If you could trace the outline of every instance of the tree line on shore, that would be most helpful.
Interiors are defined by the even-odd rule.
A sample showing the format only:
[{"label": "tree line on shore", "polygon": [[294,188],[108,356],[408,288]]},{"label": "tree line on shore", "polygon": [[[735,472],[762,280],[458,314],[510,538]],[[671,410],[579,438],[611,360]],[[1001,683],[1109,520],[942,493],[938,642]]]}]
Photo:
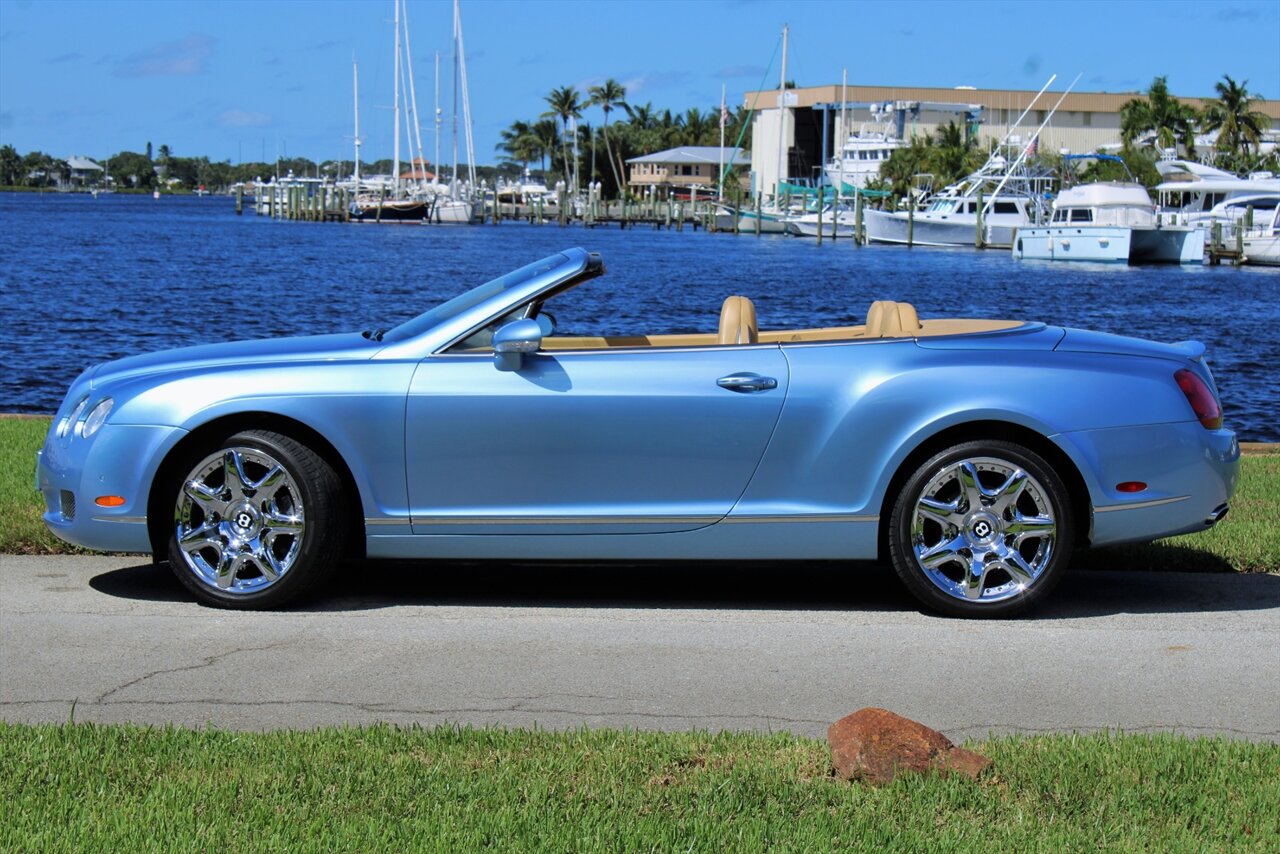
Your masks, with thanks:
[{"label": "tree line on shore", "polygon": [[[503,160],[495,166],[477,166],[478,177],[492,184],[501,176],[512,178],[527,170],[537,172],[551,181],[599,182],[607,199],[627,195],[627,159],[680,146],[719,146],[723,121],[725,146],[751,146],[743,131],[752,116],[747,107],[699,109],[693,106],[682,113],[628,101],[625,86],[611,78],[582,92],[572,86],[556,87],[544,99],[548,108],[535,119],[517,120],[503,130],[497,149]],[[1280,171],[1280,153],[1262,153],[1262,136],[1272,125],[1269,117],[1253,108],[1261,98],[1226,74],[1215,86],[1218,96],[1197,106],[1169,94],[1166,76],[1156,77],[1144,96],[1127,101],[1120,110],[1121,157],[1132,174],[1150,187],[1160,180],[1154,164],[1164,150],[1175,149],[1187,159],[1201,158],[1237,175],[1259,170]],[[154,154],[149,141],[144,152],[120,151],[101,162],[116,187],[142,188],[165,187],[224,189],[239,182],[250,183],[286,174],[337,179],[353,174],[353,160],[314,161],[303,157],[236,164],[203,157],[178,157],[164,144]],[[961,125],[949,122],[930,135],[914,136],[908,144],[894,151],[871,187],[906,196],[916,175],[930,173],[938,186],[955,182],[979,168],[991,152]],[[0,146],[0,185],[41,187],[67,184],[72,174],[68,162],[37,150],[21,155],[10,145]],[[1081,173],[1084,180],[1112,180],[1123,177],[1124,169],[1113,163],[1095,163]],[[391,173],[393,168],[390,158],[361,163],[362,174]],[[1040,166],[1054,172],[1061,170],[1061,158],[1053,151],[1039,151]],[[1206,134],[1217,136],[1207,149],[1196,144]],[[581,121],[593,110],[599,110],[597,122]]]},{"label": "tree line on shore", "polygon": [[[751,115],[746,107],[689,108],[682,113],[653,107],[652,102],[628,103],[626,88],[612,77],[582,93],[572,86],[556,87],[544,99],[548,108],[535,119],[517,120],[501,132],[501,141],[496,147],[506,164],[516,164],[523,170],[537,163],[542,173],[552,179],[571,180],[577,175],[579,183],[598,182],[606,199],[627,194],[627,159],[681,146],[719,146],[723,134],[725,147],[734,147]],[[595,124],[581,120],[590,110],[598,109],[602,119]]]},{"label": "tree line on shore", "polygon": [[[228,160],[214,161],[204,156],[176,157],[168,145],[161,145],[153,153],[151,143],[147,143],[145,152],[119,151],[96,163],[104,168],[104,173],[95,173],[79,182],[86,188],[107,186],[106,175],[114,188],[141,189],[181,189],[192,190],[202,187],[214,191],[224,190],[238,183],[249,184],[271,180],[275,175],[343,179],[354,173],[354,160],[314,161],[304,157],[284,158],[270,162],[249,162],[233,165]],[[35,150],[22,156],[11,144],[0,147],[0,186],[41,188],[72,185],[72,169],[68,160]],[[360,162],[363,174],[390,174],[393,170],[391,158]],[[500,172],[515,176],[516,167],[477,167],[478,176],[492,181]],[[401,168],[406,169],[409,165],[402,161]]]}]

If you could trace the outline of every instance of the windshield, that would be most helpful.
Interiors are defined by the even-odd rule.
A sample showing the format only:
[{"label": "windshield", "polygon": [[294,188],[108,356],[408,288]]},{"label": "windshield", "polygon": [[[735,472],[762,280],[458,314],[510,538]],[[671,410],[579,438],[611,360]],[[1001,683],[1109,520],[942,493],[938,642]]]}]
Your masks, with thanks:
[{"label": "windshield", "polygon": [[551,271],[564,264],[569,259],[563,254],[557,254],[520,268],[483,284],[452,299],[410,320],[387,331],[381,336],[381,340],[392,342],[413,338],[479,304],[497,295],[521,285],[538,276]]}]

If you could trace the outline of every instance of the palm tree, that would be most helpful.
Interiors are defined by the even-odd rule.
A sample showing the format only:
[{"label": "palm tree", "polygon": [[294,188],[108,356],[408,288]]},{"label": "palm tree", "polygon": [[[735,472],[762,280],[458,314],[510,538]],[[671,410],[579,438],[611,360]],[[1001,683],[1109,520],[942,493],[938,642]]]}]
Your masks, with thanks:
[{"label": "palm tree", "polygon": [[507,129],[502,130],[500,134],[502,141],[495,148],[506,153],[509,161],[521,163],[522,171],[527,170],[529,161],[539,156],[543,148],[542,143],[533,132],[533,126],[528,122],[517,120]]},{"label": "palm tree", "polygon": [[951,184],[972,172],[970,161],[970,156],[977,144],[971,139],[966,140],[962,127],[954,122],[949,121],[947,125],[938,127],[935,132],[934,143],[927,159],[928,171],[934,174],[942,184]]},{"label": "palm tree", "polygon": [[682,118],[682,122],[684,130],[684,144],[689,145],[711,145],[718,132],[718,116],[709,111],[703,114],[696,106],[688,109]]},{"label": "palm tree", "polygon": [[1208,104],[1204,112],[1204,130],[1218,130],[1217,149],[1228,154],[1228,159],[1235,160],[1239,154],[1246,153],[1251,144],[1259,154],[1262,134],[1270,125],[1270,119],[1266,114],[1249,109],[1258,98],[1247,90],[1247,80],[1238,84],[1228,75],[1224,75],[1223,81],[1214,84],[1219,96],[1217,100]]},{"label": "palm tree", "polygon": [[546,158],[548,154],[553,154],[557,145],[559,132],[554,119],[542,119],[532,125],[531,130],[533,136],[538,140],[538,155],[541,159],[543,174],[547,171]]},{"label": "palm tree", "polygon": [[1171,148],[1182,142],[1188,157],[1194,157],[1194,141],[1196,121],[1196,111],[1168,93],[1167,77],[1160,76],[1155,78],[1148,90],[1146,99],[1131,99],[1122,106],[1120,112],[1122,140],[1127,147],[1139,136],[1152,130],[1155,134],[1157,145],[1162,148]]},{"label": "palm tree", "polygon": [[608,78],[602,85],[591,87],[589,91],[590,104],[601,107],[604,114],[604,122],[602,128],[607,157],[609,161],[615,184],[620,190],[622,186],[619,177],[619,171],[614,159],[608,134],[608,130],[610,121],[609,114],[614,108],[620,106],[625,107],[625,100],[626,92],[625,87],[612,78]]},{"label": "palm tree", "polygon": [[570,119],[579,118],[584,105],[580,100],[580,95],[572,85],[554,89],[545,99],[551,109],[541,114],[545,117],[558,117],[562,123],[562,144],[564,159],[564,177],[567,184],[570,178],[570,163],[568,144],[568,126]]}]

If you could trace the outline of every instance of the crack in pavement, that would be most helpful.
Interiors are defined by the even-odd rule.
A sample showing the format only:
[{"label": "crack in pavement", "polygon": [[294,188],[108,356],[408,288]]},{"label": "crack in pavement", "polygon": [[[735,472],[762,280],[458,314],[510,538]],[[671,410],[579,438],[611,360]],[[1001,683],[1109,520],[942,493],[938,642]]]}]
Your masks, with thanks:
[{"label": "crack in pavement", "polygon": [[92,701],[95,704],[106,704],[106,700],[112,695],[134,686],[154,677],[162,675],[198,670],[211,666],[226,658],[237,654],[251,652],[262,652],[288,645],[293,641],[282,641],[260,647],[238,647],[206,657],[199,663],[179,667],[163,668],[148,672],[129,681],[107,690]]}]

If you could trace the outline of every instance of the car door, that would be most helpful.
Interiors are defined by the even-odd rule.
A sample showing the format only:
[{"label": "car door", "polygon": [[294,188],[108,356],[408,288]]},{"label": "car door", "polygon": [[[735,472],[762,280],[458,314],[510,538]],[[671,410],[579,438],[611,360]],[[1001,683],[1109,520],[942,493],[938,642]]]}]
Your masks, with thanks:
[{"label": "car door", "polygon": [[436,355],[421,361],[411,382],[406,413],[407,485],[415,534],[473,534],[636,533],[684,531],[712,524],[727,514],[746,488],[777,423],[788,385],[788,365],[777,344],[540,353],[527,355],[519,371],[498,371],[489,355]]}]

